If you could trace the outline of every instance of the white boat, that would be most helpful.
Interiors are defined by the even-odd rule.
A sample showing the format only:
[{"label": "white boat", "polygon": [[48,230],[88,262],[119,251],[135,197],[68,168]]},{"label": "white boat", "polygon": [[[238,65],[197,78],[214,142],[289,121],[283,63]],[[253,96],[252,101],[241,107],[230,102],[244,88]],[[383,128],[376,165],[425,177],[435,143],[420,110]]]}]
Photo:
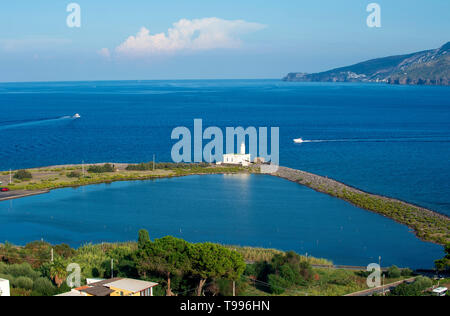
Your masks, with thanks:
[{"label": "white boat", "polygon": [[82,117],[77,113],[72,117],[75,119]]},{"label": "white boat", "polygon": [[302,143],[305,141],[301,138],[296,139],[292,140],[296,143]]}]

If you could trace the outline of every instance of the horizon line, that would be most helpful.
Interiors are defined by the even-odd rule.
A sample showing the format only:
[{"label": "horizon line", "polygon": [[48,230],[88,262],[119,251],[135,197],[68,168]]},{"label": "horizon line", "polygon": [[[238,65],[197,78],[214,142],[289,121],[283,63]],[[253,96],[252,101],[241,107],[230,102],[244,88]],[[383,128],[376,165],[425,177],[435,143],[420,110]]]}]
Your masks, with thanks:
[{"label": "horizon line", "polygon": [[0,81],[0,84],[5,84],[28,83],[65,83],[88,82],[140,82],[161,81],[232,81],[245,80],[249,81],[251,80],[255,81],[260,80],[277,80],[282,81],[282,78],[212,78],[194,79],[183,78],[179,79],[110,79],[88,80],[46,80],[24,81]]}]

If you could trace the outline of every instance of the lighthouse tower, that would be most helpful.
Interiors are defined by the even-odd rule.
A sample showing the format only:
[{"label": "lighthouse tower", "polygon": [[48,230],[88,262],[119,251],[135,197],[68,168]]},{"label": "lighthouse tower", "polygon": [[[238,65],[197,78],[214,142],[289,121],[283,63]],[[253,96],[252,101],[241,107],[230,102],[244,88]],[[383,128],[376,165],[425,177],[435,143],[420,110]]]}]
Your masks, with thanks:
[{"label": "lighthouse tower", "polygon": [[243,142],[241,143],[240,154],[245,155],[246,151],[246,149],[245,142]]},{"label": "lighthouse tower", "polygon": [[217,164],[223,164],[221,163],[228,164],[247,166],[250,164],[251,159],[250,154],[246,154],[246,149],[245,142],[243,142],[242,144],[241,142],[240,152],[236,154],[232,153],[226,154],[223,155],[223,161],[221,162],[217,162]]}]

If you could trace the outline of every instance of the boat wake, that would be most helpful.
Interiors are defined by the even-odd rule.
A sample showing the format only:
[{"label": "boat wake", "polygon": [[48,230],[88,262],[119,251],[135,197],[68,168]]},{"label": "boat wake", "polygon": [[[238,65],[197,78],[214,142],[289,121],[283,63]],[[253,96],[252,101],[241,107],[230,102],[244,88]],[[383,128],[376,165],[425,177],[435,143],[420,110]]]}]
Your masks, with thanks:
[{"label": "boat wake", "polygon": [[73,116],[64,116],[60,117],[54,118],[49,118],[36,120],[14,121],[4,122],[0,122],[0,130],[3,130],[15,128],[26,127],[36,125],[51,123],[61,121],[68,120],[72,120],[77,119]]},{"label": "boat wake", "polygon": [[302,140],[301,144],[302,143],[315,143],[338,142],[450,142],[450,136],[441,136],[431,137],[415,137],[393,138],[389,138],[367,139],[331,139],[309,140]]}]

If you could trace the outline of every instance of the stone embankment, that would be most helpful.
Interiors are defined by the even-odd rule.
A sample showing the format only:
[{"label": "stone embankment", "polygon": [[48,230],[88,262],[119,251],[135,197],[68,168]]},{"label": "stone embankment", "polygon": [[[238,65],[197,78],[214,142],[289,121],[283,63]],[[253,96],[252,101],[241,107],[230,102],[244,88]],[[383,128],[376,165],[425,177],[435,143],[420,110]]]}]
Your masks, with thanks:
[{"label": "stone embankment", "polygon": [[423,240],[432,242],[443,245],[450,242],[450,217],[425,208],[399,200],[366,192],[329,178],[294,169],[284,167],[280,167],[273,175],[304,185],[318,191],[344,200],[356,206],[382,215],[390,218],[413,229],[416,235]]}]

